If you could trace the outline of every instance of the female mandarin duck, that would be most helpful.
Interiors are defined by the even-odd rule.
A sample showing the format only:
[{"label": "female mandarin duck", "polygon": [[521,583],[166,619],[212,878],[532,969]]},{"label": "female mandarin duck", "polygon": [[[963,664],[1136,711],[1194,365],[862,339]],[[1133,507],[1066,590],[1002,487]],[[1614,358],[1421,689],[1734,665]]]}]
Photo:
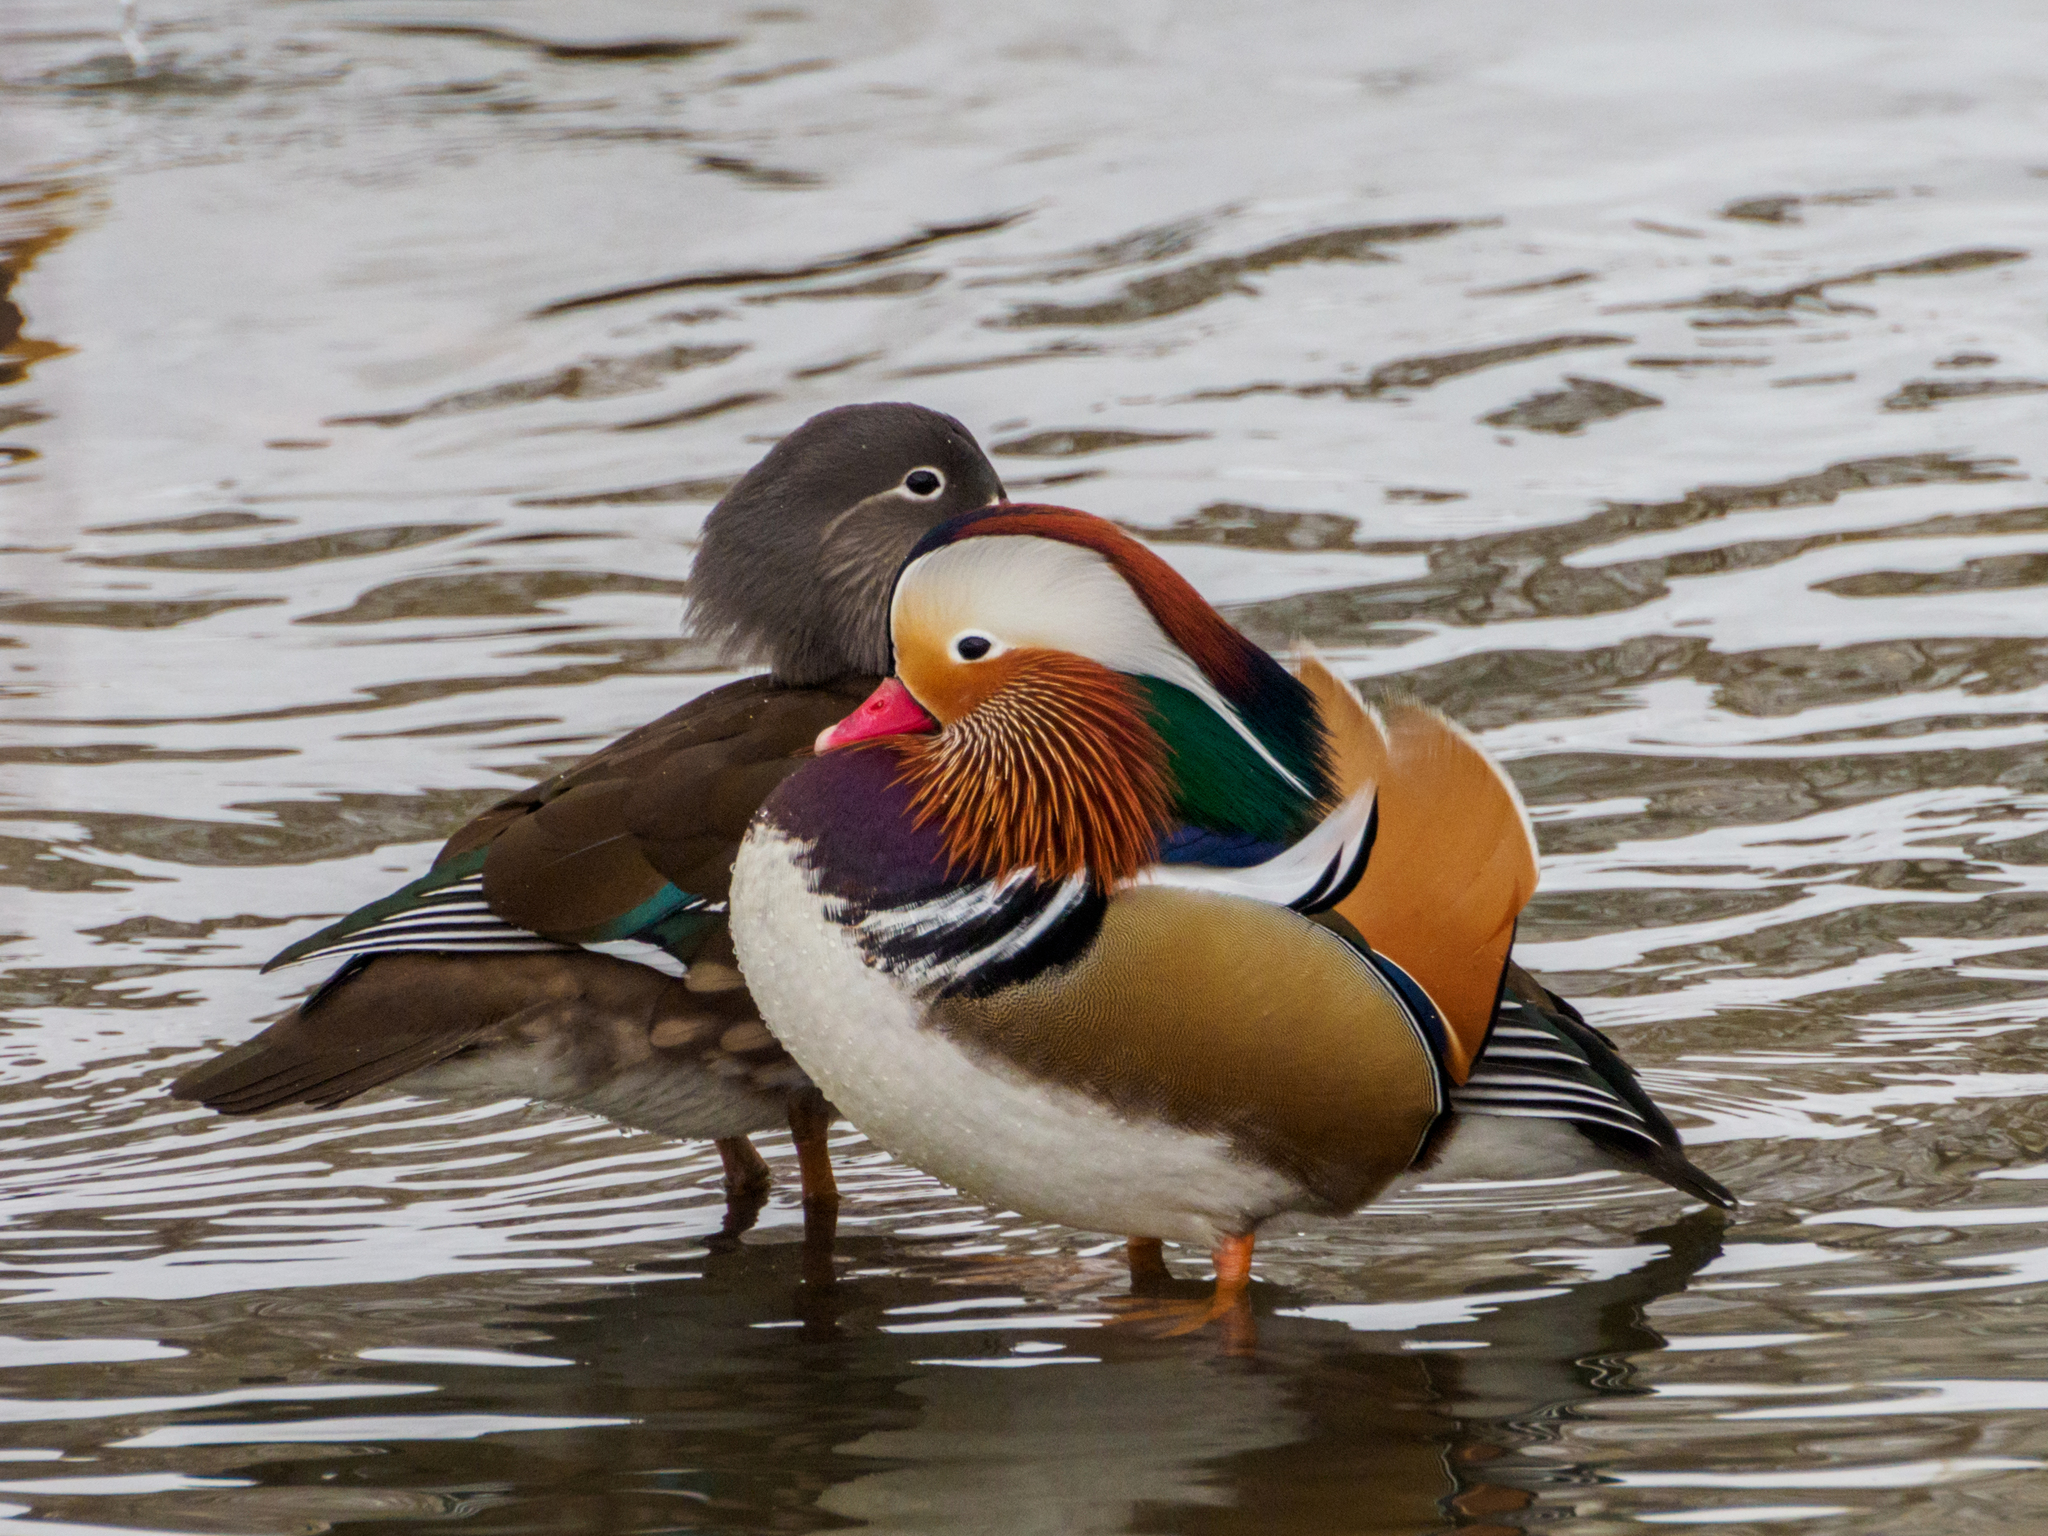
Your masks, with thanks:
[{"label": "female mandarin duck", "polygon": [[873,404],[825,411],[782,440],[712,510],[691,576],[696,630],[768,659],[772,671],[718,688],[483,813],[453,835],[425,876],[283,951],[270,966],[345,955],[348,961],[281,1022],[177,1080],[172,1093],[235,1114],[298,1102],[327,1108],[384,1083],[431,1094],[536,1096],[674,1137],[717,1139],[743,1226],[765,1190],[768,1170],[745,1136],[788,1123],[796,1133],[807,1208],[834,1203],[823,1099],[764,1026],[732,960],[724,913],[730,864],[748,820],[774,785],[810,755],[814,737],[854,708],[888,668],[887,597],[893,575],[920,536],[951,515],[1002,499],[1000,479],[963,425],[916,405]]},{"label": "female mandarin duck", "polygon": [[1133,1273],[1156,1268],[1159,1238],[1213,1247],[1218,1289],[1204,1319],[1241,1306],[1255,1230],[1280,1213],[1353,1211],[1411,1170],[1526,1177],[1605,1166],[1638,1171],[1720,1205],[1733,1198],[1685,1158],[1677,1134],[1603,1037],[1519,971],[1496,1023],[1516,917],[1535,886],[1534,840],[1513,787],[1469,739],[1437,714],[1412,705],[1378,715],[1315,661],[1296,679],[1229,626],[1164,561],[1105,522],[1064,508],[1003,506],[957,518],[923,538],[898,580],[891,607],[896,675],[819,742],[820,753],[770,794],[741,847],[731,886],[733,940],[763,1017],[842,1112],[888,1150],[997,1207],[1132,1238]]}]

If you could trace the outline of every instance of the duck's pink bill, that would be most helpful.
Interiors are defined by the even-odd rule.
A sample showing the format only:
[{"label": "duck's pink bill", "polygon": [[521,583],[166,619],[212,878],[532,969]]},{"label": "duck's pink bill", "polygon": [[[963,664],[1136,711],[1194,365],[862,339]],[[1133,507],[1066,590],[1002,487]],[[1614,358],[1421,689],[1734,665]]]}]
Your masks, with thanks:
[{"label": "duck's pink bill", "polygon": [[815,742],[815,751],[820,754],[859,742],[885,736],[928,732],[938,729],[938,723],[915,699],[899,679],[890,676],[850,715],[820,733]]}]

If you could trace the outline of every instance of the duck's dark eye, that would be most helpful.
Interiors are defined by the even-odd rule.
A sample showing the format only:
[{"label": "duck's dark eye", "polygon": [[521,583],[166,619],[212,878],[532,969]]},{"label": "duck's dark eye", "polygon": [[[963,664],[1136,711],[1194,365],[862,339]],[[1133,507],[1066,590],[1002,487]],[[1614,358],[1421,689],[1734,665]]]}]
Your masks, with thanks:
[{"label": "duck's dark eye", "polygon": [[915,496],[928,497],[935,495],[943,488],[944,480],[941,474],[929,468],[919,468],[910,472],[903,481],[904,488]]},{"label": "duck's dark eye", "polygon": [[988,655],[992,648],[992,641],[984,635],[971,634],[962,637],[956,641],[955,648],[961,659],[969,661],[979,660]]}]

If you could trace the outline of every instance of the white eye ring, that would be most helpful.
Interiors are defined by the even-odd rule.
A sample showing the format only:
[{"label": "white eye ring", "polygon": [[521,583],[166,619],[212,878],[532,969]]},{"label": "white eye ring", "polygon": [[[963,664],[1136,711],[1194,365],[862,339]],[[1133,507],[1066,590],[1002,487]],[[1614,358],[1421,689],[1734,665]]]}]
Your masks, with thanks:
[{"label": "white eye ring", "polygon": [[942,472],[930,466],[921,466],[907,473],[900,485],[907,494],[920,499],[929,499],[940,494],[945,489],[946,481]]},{"label": "white eye ring", "polygon": [[985,660],[1003,653],[1007,648],[992,636],[977,630],[968,630],[954,637],[948,648],[952,655],[959,660],[971,663]]}]

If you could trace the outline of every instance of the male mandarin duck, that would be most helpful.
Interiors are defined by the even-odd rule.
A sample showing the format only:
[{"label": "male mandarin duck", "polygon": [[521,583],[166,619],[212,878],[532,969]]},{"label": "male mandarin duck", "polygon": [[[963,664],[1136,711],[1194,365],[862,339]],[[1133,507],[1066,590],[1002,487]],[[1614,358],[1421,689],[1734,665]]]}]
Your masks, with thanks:
[{"label": "male mandarin duck", "polygon": [[882,1147],[994,1206],[1132,1239],[1133,1277],[1159,1272],[1158,1239],[1212,1247],[1218,1287],[1203,1320],[1241,1307],[1255,1231],[1283,1212],[1353,1212],[1410,1171],[1520,1178],[1619,1166],[1723,1206],[1733,1197],[1685,1158],[1678,1135],[1607,1041],[1507,959],[1517,916],[1536,884],[1534,838],[1511,783],[1458,728],[1419,705],[1376,712],[1312,658],[1297,678],[1234,630],[1156,555],[1106,522],[1068,509],[1008,505],[960,516],[924,537],[898,578],[891,607],[896,672],[769,796],[742,844],[731,883],[733,941],[763,1018],[841,1111]]},{"label": "male mandarin duck", "polygon": [[824,1139],[830,1108],[762,1023],[732,959],[725,914],[730,867],[744,828],[772,787],[810,755],[815,736],[856,707],[888,669],[887,599],[894,574],[923,533],[955,514],[1003,499],[1002,484],[971,434],[954,418],[909,404],[869,404],[824,411],[781,440],[711,511],[690,580],[696,632],[768,662],[771,671],[717,688],[479,815],[451,837],[426,875],[282,951],[269,966],[343,956],[347,962],[279,1023],[177,1079],[172,1094],[236,1115],[297,1102],[327,1108],[384,1083],[429,1094],[532,1096],[674,1137],[715,1139],[744,1226],[769,1177],[747,1134],[788,1124],[796,1135],[807,1208],[837,1201]]}]

